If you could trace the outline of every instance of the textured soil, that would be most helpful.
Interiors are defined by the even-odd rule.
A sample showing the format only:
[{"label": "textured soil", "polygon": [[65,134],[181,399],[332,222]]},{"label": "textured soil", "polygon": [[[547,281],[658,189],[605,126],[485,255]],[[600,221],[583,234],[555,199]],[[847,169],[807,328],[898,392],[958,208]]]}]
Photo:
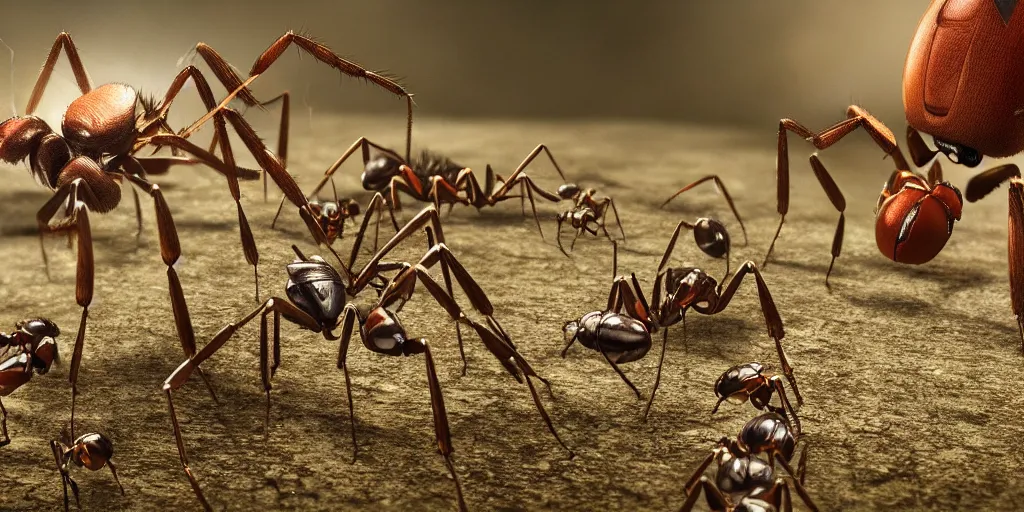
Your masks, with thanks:
[{"label": "textured soil", "polygon": [[[786,325],[785,345],[806,401],[800,412],[811,454],[807,488],[822,510],[990,510],[1023,500],[1019,374],[1022,361],[1006,278],[1006,201],[1003,189],[979,204],[970,204],[943,253],[925,267],[899,266],[880,256],[873,240],[873,206],[891,165],[862,133],[822,155],[849,202],[845,246],[827,289],[823,281],[837,215],[808,168],[806,145],[792,140],[793,207],[765,277]],[[597,353],[578,346],[561,360],[562,323],[604,306],[610,281],[610,245],[599,239],[582,239],[569,259],[553,244],[555,206],[543,204],[545,241],[513,201],[481,212],[459,207],[444,221],[448,244],[489,295],[503,324],[525,357],[552,383],[555,399],[542,395],[557,429],[579,456],[571,462],[543,426],[524,385],[518,385],[472,335],[465,336],[470,372],[463,378],[452,324],[425,293],[411,300],[402,317],[411,333],[431,340],[451,423],[456,465],[471,510],[671,510],[682,505],[682,484],[718,438],[732,435],[757,412],[748,405],[726,405],[712,417],[714,379],[733,364],[755,361],[779,367],[750,280],[720,316],[691,316],[686,329],[672,328],[660,391],[648,423],[640,422],[642,406]],[[449,510],[455,507],[453,484],[436,452],[423,359],[381,357],[354,343],[350,355],[360,453],[353,465],[343,377],[335,367],[337,345],[289,324],[283,327],[282,365],[275,378],[266,437],[256,322],[242,329],[205,366],[221,401],[215,405],[197,378],[174,396],[193,468],[215,509],[282,509]],[[760,263],[779,219],[775,209],[773,126],[757,134],[653,124],[473,122],[424,119],[417,125],[415,146],[443,150],[464,165],[508,172],[539,142],[547,142],[570,178],[614,196],[628,237],[619,254],[619,272],[635,271],[648,289],[668,238],[677,221],[711,214],[728,223],[736,243],[734,265],[748,258]],[[179,463],[161,383],[184,359],[173,324],[151,203],[143,197],[144,233],[136,242],[133,207],[128,199],[113,213],[93,216],[97,283],[80,375],[79,432],[102,431],[114,440],[124,498],[106,471],[76,470],[84,510],[184,510],[200,508]],[[47,315],[61,326],[64,363],[4,399],[13,443],[0,449],[0,510],[56,510],[62,507],[61,484],[47,444],[68,420],[70,397],[67,372],[80,310],[74,300],[75,257],[60,237],[48,238],[52,281],[44,273],[33,215],[49,196],[21,167],[7,166],[0,201],[0,327],[9,331],[18,319]],[[256,307],[252,274],[243,257],[234,207],[222,177],[207,168],[181,168],[157,179],[173,212],[184,254],[179,271],[200,344]],[[294,128],[289,166],[306,191],[352,139],[365,134],[399,147],[401,130],[388,121],[322,117]],[[293,242],[309,253],[316,251],[292,208],[276,231],[269,228],[278,196],[264,203],[259,183],[243,183],[243,204],[259,245],[262,295],[282,295]],[[751,238],[747,247],[714,188],[698,189],[663,210],[658,205],[676,188],[708,173],[720,173],[735,197]],[[654,379],[656,351],[622,368],[648,394]],[[684,237],[674,262],[699,264],[721,275],[721,262],[707,259]],[[340,193],[365,200],[354,161],[338,179]],[[536,164],[530,174],[549,191],[560,183],[549,164]],[[970,173],[947,164],[947,178],[963,187]],[[424,244],[421,235],[396,255],[414,259]],[[402,214],[407,219],[417,210],[411,200]],[[273,126],[265,126],[264,138],[275,141]],[[336,244],[347,252],[351,237]]]}]

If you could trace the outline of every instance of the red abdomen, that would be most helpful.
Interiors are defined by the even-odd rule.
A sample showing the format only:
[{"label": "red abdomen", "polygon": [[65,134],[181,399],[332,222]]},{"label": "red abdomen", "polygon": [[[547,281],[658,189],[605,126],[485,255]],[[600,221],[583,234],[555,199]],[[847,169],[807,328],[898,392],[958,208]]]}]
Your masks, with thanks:
[{"label": "red abdomen", "polygon": [[905,185],[896,193],[884,199],[879,207],[876,218],[876,243],[883,254],[894,261],[911,264],[922,264],[931,260],[942,250],[952,233],[954,222],[960,219],[962,200],[958,191],[947,184],[939,184],[929,190],[925,185],[912,182]]},{"label": "red abdomen", "polygon": [[915,128],[943,140],[968,146],[987,156],[998,157],[1009,156],[1024,150],[1024,118],[1017,113],[1024,108],[1024,7],[1017,7],[1015,2],[998,2],[994,0],[934,0],[921,21],[908,53],[903,76],[903,100],[908,123]]}]

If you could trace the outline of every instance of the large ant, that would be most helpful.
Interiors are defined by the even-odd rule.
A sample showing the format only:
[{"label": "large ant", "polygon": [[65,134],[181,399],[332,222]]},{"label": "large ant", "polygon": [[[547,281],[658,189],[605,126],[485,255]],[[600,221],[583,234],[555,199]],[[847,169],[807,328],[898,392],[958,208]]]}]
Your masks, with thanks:
[{"label": "large ant", "polygon": [[[248,80],[243,83],[217,53],[201,42],[196,49],[231,94],[219,106],[203,74],[191,64],[178,73],[161,102],[141,98],[134,88],[117,82],[93,88],[70,35],[62,33],[56,38],[31,94],[25,114],[0,123],[0,160],[13,163],[29,159],[33,176],[55,194],[37,213],[41,242],[45,233],[76,233],[79,242],[76,281],[76,302],[83,308],[69,375],[72,386],[72,437],[77,384],[89,308],[93,295],[95,273],[89,212],[104,213],[114,209],[121,200],[120,183],[125,179],[153,198],[156,210],[161,256],[167,268],[172,305],[184,353],[191,358],[196,352],[194,340],[183,332],[189,319],[179,317],[184,301],[174,264],[180,259],[181,248],[170,210],[158,185],[148,182],[148,174],[165,174],[173,164],[206,164],[224,175],[236,205],[245,259],[253,266],[258,300],[258,251],[240,202],[238,179],[257,179],[260,173],[236,166],[226,127],[228,121],[262,168],[301,209],[308,205],[281,161],[272,154],[241,115],[225,106],[236,95],[249,105],[261,105],[246,87],[271,66],[290,44],[295,44],[321,61],[349,75],[364,77],[404,97],[409,96],[400,86],[337,56],[330,49],[306,37],[288,32],[271,45],[255,62]],[[62,49],[67,56],[82,95],[70,104],[62,120],[61,134],[56,133],[40,118],[30,115],[36,110]],[[189,129],[177,135],[165,121],[171,104],[190,77],[208,112]],[[216,135],[208,152],[185,138],[209,118],[215,119]],[[188,153],[191,157],[141,157],[135,155],[146,147],[165,147]],[[141,212],[136,195],[136,213],[141,234]],[[219,143],[223,161],[211,153]],[[54,224],[50,223],[62,208],[65,216]],[[48,277],[49,269],[45,248],[41,246]]]},{"label": "large ant", "polygon": [[[340,272],[318,256],[307,257],[293,245],[298,259],[287,266],[289,280],[286,286],[286,298],[273,297],[237,322],[227,325],[193,358],[187,359],[167,378],[164,385],[181,463],[198,498],[206,510],[211,509],[190,469],[173,402],[173,392],[180,389],[197,366],[215,353],[242,327],[260,316],[260,373],[267,399],[267,425],[269,421],[271,380],[280,362],[280,324],[283,319],[320,334],[327,340],[340,340],[337,367],[344,372],[348,397],[354,460],[358,451],[353,404],[347,361],[349,342],[357,321],[359,335],[364,347],[373,352],[391,356],[425,355],[438,449],[455,482],[460,510],[466,510],[460,485],[451,462],[452,448],[447,416],[430,349],[425,340],[409,336],[396,315],[414,293],[417,279],[458,326],[465,323],[475,330],[487,348],[517,381],[525,380],[541,417],[559,444],[573,455],[561,440],[541,402],[531,377],[548,384],[516,350],[509,337],[493,315],[493,307],[484,292],[444,243],[443,231],[435,207],[428,206],[411,220],[357,272],[352,272],[329,246],[340,264]],[[383,258],[402,241],[425,226],[429,249],[417,263],[382,262]],[[468,318],[454,301],[450,273],[454,276],[475,309],[486,317],[487,327]],[[377,301],[368,309],[361,309],[346,300],[354,298],[369,285],[378,291]],[[447,288],[442,288],[427,272],[428,268],[440,264]],[[353,251],[354,258],[371,212],[367,211]],[[457,335],[465,369],[465,358],[462,346],[461,331],[457,328]],[[383,278],[382,272],[398,272],[392,279]],[[267,321],[273,315],[272,337]],[[340,326],[341,335],[334,334]]]}]

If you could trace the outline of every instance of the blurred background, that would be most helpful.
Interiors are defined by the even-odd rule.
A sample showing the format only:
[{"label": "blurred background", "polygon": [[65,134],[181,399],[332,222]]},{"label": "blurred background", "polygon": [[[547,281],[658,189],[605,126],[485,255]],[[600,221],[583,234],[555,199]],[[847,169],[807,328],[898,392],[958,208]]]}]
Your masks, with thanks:
[{"label": "blurred background", "polygon": [[[34,80],[57,33],[70,31],[95,85],[119,80],[160,95],[197,41],[207,42],[243,72],[274,39],[290,29],[311,34],[338,52],[370,69],[389,71],[415,94],[420,115],[441,117],[564,118],[639,118],[669,121],[744,125],[772,131],[779,117],[793,117],[817,130],[843,117],[847,104],[860,103],[899,131],[903,124],[900,84],[903,64],[910,40],[929,0],[863,0],[856,2],[833,0],[657,1],[455,0],[428,2],[418,0],[320,1],[82,0],[4,1],[0,37],[14,52],[13,71],[0,52],[0,108],[9,112],[12,83],[18,110],[23,109]],[[295,95],[293,119],[307,111],[380,112],[401,121],[403,104],[387,94],[296,55],[293,49],[262,77],[255,88],[261,98],[289,88]],[[77,92],[63,56],[41,113],[56,120]]]}]

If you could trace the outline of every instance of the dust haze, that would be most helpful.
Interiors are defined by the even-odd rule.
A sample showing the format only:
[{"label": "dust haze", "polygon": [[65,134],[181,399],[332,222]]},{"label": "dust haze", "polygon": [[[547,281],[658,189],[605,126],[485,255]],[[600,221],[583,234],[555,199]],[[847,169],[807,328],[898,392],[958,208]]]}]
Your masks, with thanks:
[{"label": "dust haze", "polygon": [[[286,30],[306,31],[367,68],[388,71],[416,94],[420,113],[432,116],[542,118],[647,118],[686,122],[771,126],[779,117],[792,117],[816,126],[833,122],[850,102],[858,102],[895,127],[903,124],[900,85],[906,49],[928,1],[749,1],[557,2],[533,0],[510,2],[384,0],[372,2],[299,1],[285,2],[118,1],[70,2],[45,0],[30,2],[5,2],[0,19],[0,37],[15,50],[16,103],[21,109],[54,37],[63,29],[72,33],[94,82],[123,81],[159,95],[179,68],[179,59],[199,41],[208,43],[244,72],[260,52]],[[401,103],[350,79],[339,80],[337,74],[291,52],[258,82],[257,93],[266,96],[290,88],[304,109],[393,113],[401,120]],[[74,96],[74,84],[66,64],[61,64],[53,91],[54,115]],[[0,78],[0,105],[9,105],[9,79]],[[0,59],[0,71],[7,73],[6,59]]]}]

